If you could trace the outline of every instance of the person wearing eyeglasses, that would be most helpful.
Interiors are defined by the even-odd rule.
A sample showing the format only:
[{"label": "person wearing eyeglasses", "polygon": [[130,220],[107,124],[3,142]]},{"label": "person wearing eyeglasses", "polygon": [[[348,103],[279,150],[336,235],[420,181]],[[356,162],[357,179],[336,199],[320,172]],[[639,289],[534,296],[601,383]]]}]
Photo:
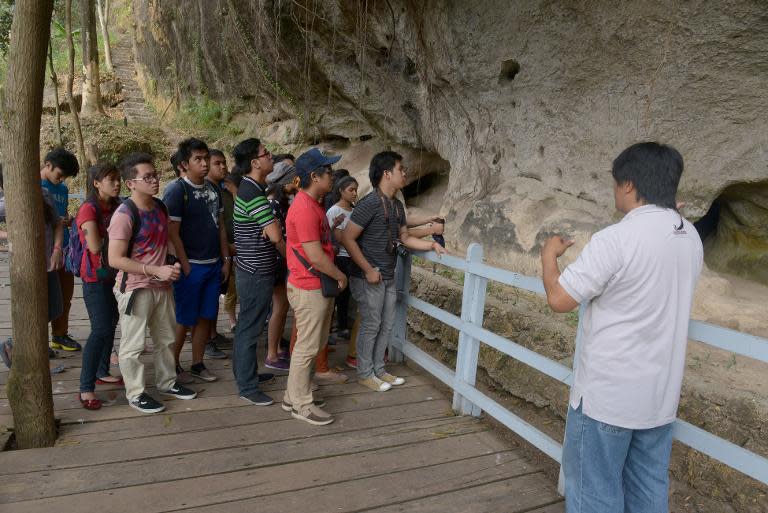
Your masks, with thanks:
[{"label": "person wearing eyeglasses", "polygon": [[[109,243],[108,250],[109,265],[117,270],[115,293],[120,314],[121,339],[119,353],[119,364],[130,406],[143,413],[156,413],[164,410],[166,406],[145,392],[144,365],[139,358],[145,347],[145,334],[148,327],[154,346],[155,383],[158,393],[182,399],[192,399],[197,396],[195,392],[177,383],[172,347],[174,342],[175,312],[171,283],[179,279],[181,270],[179,262],[167,264],[171,244],[168,235],[169,216],[163,203],[155,197],[159,190],[159,178],[150,155],[143,153],[133,153],[124,158],[119,165],[122,178],[131,193],[130,198],[121,204],[113,215],[108,228]],[[138,222],[138,232],[133,228]]]}]

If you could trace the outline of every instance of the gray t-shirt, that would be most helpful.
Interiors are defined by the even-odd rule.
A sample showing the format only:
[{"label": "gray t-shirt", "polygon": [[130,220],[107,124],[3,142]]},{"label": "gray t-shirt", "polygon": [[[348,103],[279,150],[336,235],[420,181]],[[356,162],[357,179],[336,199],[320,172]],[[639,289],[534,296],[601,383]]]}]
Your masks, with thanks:
[{"label": "gray t-shirt", "polygon": [[[400,228],[406,226],[406,218],[404,206],[398,199],[390,199],[374,190],[363,198],[356,206],[350,218],[350,222],[362,228],[362,232],[357,241],[366,260],[374,267],[378,267],[383,279],[387,280],[394,279],[397,253],[389,254],[387,248],[389,242],[399,239]],[[366,275],[353,261],[350,267],[350,275],[361,278]]]}]

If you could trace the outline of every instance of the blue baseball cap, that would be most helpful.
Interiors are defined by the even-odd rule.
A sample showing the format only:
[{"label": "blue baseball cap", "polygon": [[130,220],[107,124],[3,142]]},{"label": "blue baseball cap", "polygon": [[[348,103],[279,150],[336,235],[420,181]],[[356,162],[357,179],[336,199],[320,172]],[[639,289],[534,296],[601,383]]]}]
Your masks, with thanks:
[{"label": "blue baseball cap", "polygon": [[300,156],[295,163],[296,175],[303,179],[319,168],[337,163],[341,159],[341,155],[333,156],[324,155],[318,148],[312,148]]}]

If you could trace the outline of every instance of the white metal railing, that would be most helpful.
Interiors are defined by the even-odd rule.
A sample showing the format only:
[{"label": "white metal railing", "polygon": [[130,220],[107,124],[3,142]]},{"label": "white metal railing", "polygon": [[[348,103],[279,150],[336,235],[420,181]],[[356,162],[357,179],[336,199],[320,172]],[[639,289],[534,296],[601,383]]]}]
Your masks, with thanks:
[{"label": "white metal railing", "polygon": [[[391,361],[401,361],[405,355],[454,390],[453,408],[460,414],[478,416],[483,410],[561,464],[563,447],[560,443],[511,412],[475,387],[476,376],[480,344],[484,343],[567,385],[572,385],[573,369],[483,328],[483,319],[488,279],[543,295],[544,288],[541,280],[483,264],[483,247],[475,243],[469,246],[466,259],[446,255],[440,258],[433,252],[414,252],[419,257],[464,272],[464,280],[461,315],[458,317],[427,302],[409,295],[412,256],[400,260],[396,278],[398,298],[390,355]],[[679,419],[673,424],[673,436],[681,442],[763,483],[768,485],[768,459]],[[407,340],[407,312],[409,306],[454,328],[459,331],[456,368],[452,370]],[[688,338],[768,363],[768,340],[708,323],[690,320]],[[579,311],[579,323],[576,340],[576,354],[579,350],[583,304]]]}]

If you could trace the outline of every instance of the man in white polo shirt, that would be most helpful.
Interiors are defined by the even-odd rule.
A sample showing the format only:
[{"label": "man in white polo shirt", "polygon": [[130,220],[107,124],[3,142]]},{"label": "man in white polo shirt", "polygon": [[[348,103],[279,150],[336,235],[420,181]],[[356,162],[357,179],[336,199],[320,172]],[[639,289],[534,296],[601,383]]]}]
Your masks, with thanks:
[{"label": "man in white polo shirt", "polygon": [[613,163],[615,208],[627,215],[619,222],[595,233],[578,258],[560,274],[556,260],[574,243],[557,236],[548,240],[542,251],[543,278],[549,304],[555,312],[567,312],[586,302],[582,339],[575,367],[575,380],[571,391],[563,458],[567,513],[660,513],[668,511],[668,468],[672,442],[672,424],[676,416],[685,362],[688,324],[694,290],[702,267],[703,248],[696,230],[676,209],[676,192],[683,169],[683,158],[674,148],[648,141],[626,148]]}]

